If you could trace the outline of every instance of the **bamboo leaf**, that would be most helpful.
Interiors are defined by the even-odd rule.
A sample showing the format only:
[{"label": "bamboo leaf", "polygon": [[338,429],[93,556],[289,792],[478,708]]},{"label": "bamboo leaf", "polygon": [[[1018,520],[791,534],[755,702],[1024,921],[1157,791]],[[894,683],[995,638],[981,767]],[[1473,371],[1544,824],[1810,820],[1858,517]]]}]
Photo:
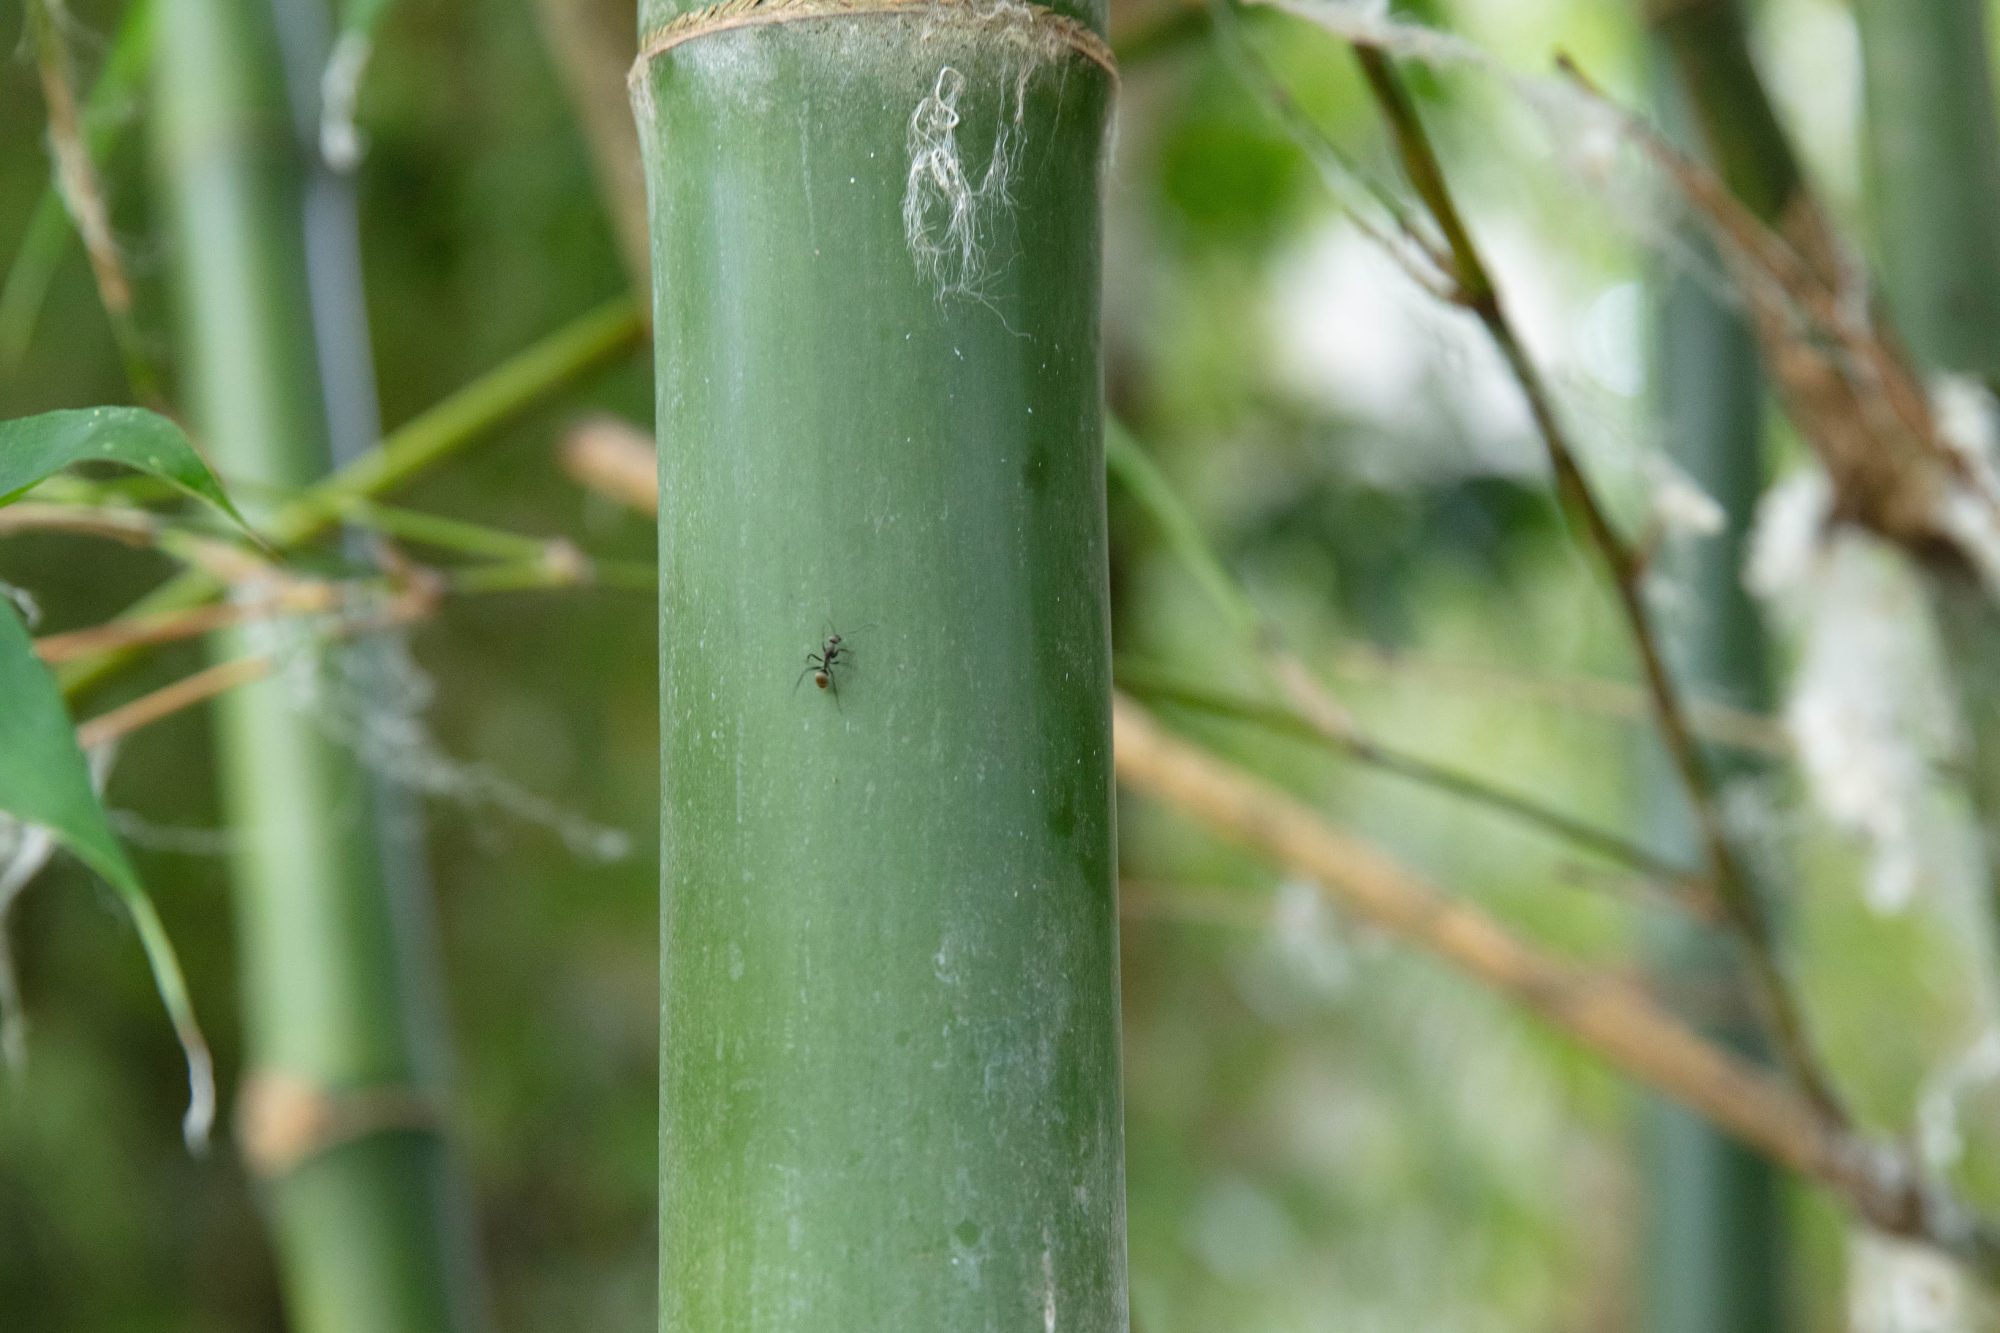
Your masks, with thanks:
[{"label": "bamboo leaf", "polygon": [[[89,769],[53,679],[36,656],[31,638],[13,607],[0,598],[0,813],[45,829],[110,884],[132,918],[158,990],[185,1053],[190,1075],[190,1103],[182,1127],[191,1150],[205,1146],[214,1111],[213,1065],[194,1014],[177,956],[138,876],[114,834],[93,787]],[[0,448],[0,459],[13,460]]]},{"label": "bamboo leaf", "polygon": [[111,462],[152,474],[222,511],[247,530],[248,526],[181,428],[164,415],[138,407],[115,406],[64,410],[0,422],[0,506],[10,502],[58,471],[82,462]]}]

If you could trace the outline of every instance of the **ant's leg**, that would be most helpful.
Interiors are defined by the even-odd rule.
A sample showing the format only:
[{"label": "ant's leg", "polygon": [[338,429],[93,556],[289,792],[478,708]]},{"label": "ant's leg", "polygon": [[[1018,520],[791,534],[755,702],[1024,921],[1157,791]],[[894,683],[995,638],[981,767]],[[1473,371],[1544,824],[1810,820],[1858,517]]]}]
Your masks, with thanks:
[{"label": "ant's leg", "polygon": [[807,675],[811,673],[814,669],[813,665],[809,665],[801,671],[796,679],[792,693],[796,694],[797,690]]}]

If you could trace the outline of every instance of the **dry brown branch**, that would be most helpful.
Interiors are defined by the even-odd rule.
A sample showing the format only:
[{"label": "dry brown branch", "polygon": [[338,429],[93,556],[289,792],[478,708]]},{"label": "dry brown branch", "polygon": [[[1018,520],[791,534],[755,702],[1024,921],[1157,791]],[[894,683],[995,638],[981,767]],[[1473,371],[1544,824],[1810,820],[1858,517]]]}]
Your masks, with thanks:
[{"label": "dry brown branch", "polygon": [[[1396,773],[1404,778],[1501,811],[1620,862],[1639,875],[1616,880],[1620,887],[1686,912],[1697,921],[1713,924],[1723,919],[1712,888],[1705,881],[1666,864],[1629,843],[1528,800],[1392,750],[1366,736],[1348,710],[1296,655],[1281,646],[1270,632],[1260,632],[1258,651],[1298,722],[1333,747],[1355,759]],[[650,438],[617,418],[605,418],[586,432],[573,432],[563,446],[563,466],[580,484],[638,512],[657,512],[656,453]],[[1579,874],[1577,880],[1604,882],[1606,877]]]},{"label": "dry brown branch", "polygon": [[8,535],[31,531],[60,531],[96,537],[136,547],[150,547],[157,543],[162,528],[156,516],[141,510],[89,507],[22,501],[0,509],[0,534]]},{"label": "dry brown branch", "polygon": [[62,42],[61,26],[66,20],[55,0],[27,0],[28,25],[48,114],[48,127],[57,192],[67,209],[85,249],[102,305],[107,315],[134,390],[148,401],[159,402],[159,382],[133,321],[133,291],[111,227],[105,192],[86,142],[67,51]]},{"label": "dry brown branch", "polygon": [[[305,583],[294,585],[290,599],[283,593],[266,601],[264,615],[329,613],[322,635],[328,639],[341,639],[408,625],[436,613],[444,589],[433,571],[418,569],[388,600],[365,599],[352,608],[343,608],[348,590],[337,584]],[[77,729],[78,743],[86,748],[127,735],[182,710],[203,703],[238,686],[270,676],[282,665],[278,656],[260,652],[219,663],[189,675],[84,722]],[[111,630],[124,622],[115,622],[100,629]]]},{"label": "dry brown branch", "polygon": [[38,656],[46,663],[56,664],[123,648],[181,641],[253,621],[279,616],[318,614],[335,609],[342,592],[336,583],[313,580],[295,580],[282,585],[270,596],[235,602],[204,604],[180,611],[129,619],[118,619],[77,630],[43,636],[34,641]]},{"label": "dry brown branch", "polygon": [[1532,1011],[1618,1069],[1705,1117],[1753,1150],[1827,1187],[1875,1227],[1931,1243],[1989,1272],[2000,1271],[2000,1242],[1961,1205],[1924,1183],[1911,1163],[1893,1149],[1857,1140],[1823,1110],[1756,1067],[1702,1037],[1629,982],[1593,974],[1527,944],[1476,907],[1452,900],[1376,848],[1329,828],[1291,795],[1169,734],[1139,706],[1121,696],[1114,703],[1116,769],[1121,782],[1311,881],[1340,909],[1428,952],[1468,976]]},{"label": "dry brown branch", "polygon": [[238,686],[269,676],[277,664],[272,656],[261,654],[220,663],[192,674],[92,718],[77,728],[78,745],[88,748],[123,737],[183,709],[202,703]]},{"label": "dry brown branch", "polygon": [[268,559],[239,545],[190,532],[146,510],[30,501],[22,501],[0,509],[0,536],[33,531],[64,532],[116,541],[135,547],[150,547],[224,583],[233,584],[278,577],[278,572]]},{"label": "dry brown branch", "polygon": [[1845,248],[1803,177],[1792,175],[1770,219],[1761,218],[1706,166],[1678,150],[1653,128],[1604,95],[1565,57],[1560,68],[1668,182],[1716,243],[1746,304],[1765,361],[1792,418],[1828,473],[1834,496],[1834,517],[1874,531],[1927,563],[1975,571],[1981,562],[1949,520],[1950,497],[1967,495],[1986,507],[1988,522],[2000,523],[2000,510],[1961,452],[1942,439],[1921,382],[1891,333],[1878,323]]},{"label": "dry brown branch", "polygon": [[40,660],[53,665],[110,650],[134,646],[163,644],[200,636],[268,613],[266,607],[249,604],[219,603],[193,607],[186,611],[103,623],[77,630],[41,636],[34,641]]}]

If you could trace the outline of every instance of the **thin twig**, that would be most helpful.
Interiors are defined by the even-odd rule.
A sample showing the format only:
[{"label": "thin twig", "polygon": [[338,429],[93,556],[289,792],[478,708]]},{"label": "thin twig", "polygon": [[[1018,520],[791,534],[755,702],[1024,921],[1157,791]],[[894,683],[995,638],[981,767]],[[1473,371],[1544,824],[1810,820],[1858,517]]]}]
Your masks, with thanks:
[{"label": "thin twig", "polygon": [[1277,923],[1272,896],[1218,886],[1199,886],[1122,877],[1118,889],[1118,914],[1125,921],[1168,921],[1177,924],[1195,924],[1265,931]]},{"label": "thin twig", "polygon": [[[282,663],[276,653],[255,653],[212,665],[90,719],[77,728],[78,743],[86,748],[124,736],[182,710],[210,700],[234,688],[272,675]],[[436,613],[444,589],[433,571],[416,570],[385,600],[343,596],[350,590],[333,583],[316,585],[329,603],[354,607],[329,617],[323,631],[325,639],[340,640],[408,625]],[[266,603],[278,612],[301,609],[296,605],[287,608],[281,596]],[[355,591],[368,592],[375,589],[354,584]]]},{"label": "thin twig", "polygon": [[[1393,681],[1409,677],[1447,686],[1627,720],[1651,719],[1652,711],[1644,686],[1587,675],[1526,675],[1474,663],[1439,660],[1370,646],[1347,644],[1335,651],[1335,672]],[[1770,716],[1705,699],[1688,699],[1689,725],[1707,742],[1783,759],[1793,754],[1792,742],[1782,723]]]},{"label": "thin twig", "polygon": [[50,146],[55,162],[55,180],[85,249],[103,308],[108,318],[132,388],[141,399],[157,406],[162,403],[160,379],[134,321],[132,288],[111,228],[104,190],[85,138],[76,92],[72,83],[69,56],[59,28],[63,20],[54,0],[27,0],[27,19],[47,109]]},{"label": "thin twig", "polygon": [[269,616],[289,608],[285,598],[274,598],[263,601],[221,602],[150,617],[114,621],[62,633],[40,636],[34,643],[40,659],[52,665],[130,647],[158,645],[185,640]]},{"label": "thin twig", "polygon": [[[1353,160],[1337,142],[1321,132],[1280,83],[1259,50],[1240,32],[1240,19],[1228,0],[1209,0],[1220,52],[1239,67],[1236,72],[1246,88],[1265,102],[1267,108],[1313,162],[1337,207],[1421,288],[1442,299],[1450,299],[1451,267],[1449,254],[1395,194]],[[1390,225],[1385,228],[1348,197],[1349,187],[1359,191],[1387,217]]]},{"label": "thin twig", "polygon": [[1436,152],[1407,91],[1386,52],[1358,44],[1353,47],[1369,89],[1391,131],[1408,180],[1444,236],[1455,266],[1456,300],[1479,320],[1517,380],[1547,452],[1561,498],[1582,521],[1587,537],[1607,568],[1644,677],[1660,734],[1693,810],[1715,891],[1736,936],[1775,1047],[1809,1099],[1837,1121],[1845,1117],[1812,1049],[1804,1021],[1781,970],[1775,937],[1751,879],[1734,851],[1719,808],[1715,781],[1695,736],[1645,603],[1643,561],[1620,536],[1587,479],[1541,374],[1521,341],[1492,276],[1459,211]]},{"label": "thin twig", "polygon": [[1904,1152],[1855,1138],[1839,1119],[1762,1070],[1699,1034],[1629,982],[1585,971],[1527,944],[1482,911],[1446,896],[1376,848],[1329,828],[1293,796],[1169,734],[1139,706],[1121,697],[1114,702],[1115,763],[1120,781],[1312,881],[1333,904],[1429,952],[1464,974],[1531,1010],[1618,1069],[1703,1116],[1751,1149],[1827,1187],[1878,1229],[1934,1245],[1988,1274],[2000,1273],[2000,1242],[1991,1226],[1923,1177]]},{"label": "thin twig", "polygon": [[1711,889],[1699,876],[1669,862],[1612,830],[1604,829],[1524,795],[1496,785],[1477,776],[1444,766],[1311,716],[1189,684],[1149,666],[1137,665],[1128,659],[1120,662],[1116,675],[1121,689],[1153,700],[1225,717],[1320,745],[1370,767],[1501,814],[1638,874],[1637,883],[1660,901],[1704,922],[1715,922],[1721,916]]},{"label": "thin twig", "polygon": [[[68,238],[74,233],[56,179],[51,179],[41,192],[0,282],[0,373],[12,374],[28,350],[49,286],[65,252]],[[132,118],[127,105],[140,81],[151,49],[154,15],[153,0],[129,0],[122,8],[115,38],[79,116],[85,127],[85,148],[91,157],[105,156]]]},{"label": "thin twig", "polygon": [[238,686],[269,676],[276,668],[276,660],[268,654],[259,654],[215,664],[83,722],[77,729],[78,745],[88,748],[119,738],[179,711],[215,697]]},{"label": "thin twig", "polygon": [[116,506],[22,501],[0,508],[0,537],[31,531],[65,532],[120,542],[126,545],[155,550],[224,585],[271,578],[274,569],[263,555],[233,541],[220,539],[144,510]]}]

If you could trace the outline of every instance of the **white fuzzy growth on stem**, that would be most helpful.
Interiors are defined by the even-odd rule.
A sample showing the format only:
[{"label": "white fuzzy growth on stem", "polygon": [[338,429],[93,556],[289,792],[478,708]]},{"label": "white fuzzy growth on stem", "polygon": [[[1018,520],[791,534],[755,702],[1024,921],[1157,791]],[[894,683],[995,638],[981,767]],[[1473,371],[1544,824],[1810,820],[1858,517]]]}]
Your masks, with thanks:
[{"label": "white fuzzy growth on stem", "polygon": [[1831,485],[1817,469],[1775,487],[1760,506],[1746,579],[1753,591],[1783,613],[1801,637],[1800,654],[1784,711],[1814,802],[1835,825],[1860,838],[1869,852],[1868,901],[1878,912],[1902,911],[1923,883],[1938,878],[1937,852],[1926,833],[1936,756],[1950,750],[1954,720],[1944,706],[1936,651],[1923,618],[1912,610],[1922,604],[1911,570],[1885,542],[1852,528],[1832,525]]},{"label": "white fuzzy growth on stem", "polygon": [[920,273],[935,286],[940,297],[958,296],[984,299],[991,274],[992,231],[997,213],[1011,205],[1009,186],[1018,150],[1021,101],[1016,100],[1015,125],[1003,118],[996,131],[988,164],[976,185],[968,174],[957,132],[961,122],[959,107],[966,83],[963,73],[948,64],[941,69],[931,92],[918,103],[910,118],[908,136],[910,163],[901,210],[905,236]]}]

